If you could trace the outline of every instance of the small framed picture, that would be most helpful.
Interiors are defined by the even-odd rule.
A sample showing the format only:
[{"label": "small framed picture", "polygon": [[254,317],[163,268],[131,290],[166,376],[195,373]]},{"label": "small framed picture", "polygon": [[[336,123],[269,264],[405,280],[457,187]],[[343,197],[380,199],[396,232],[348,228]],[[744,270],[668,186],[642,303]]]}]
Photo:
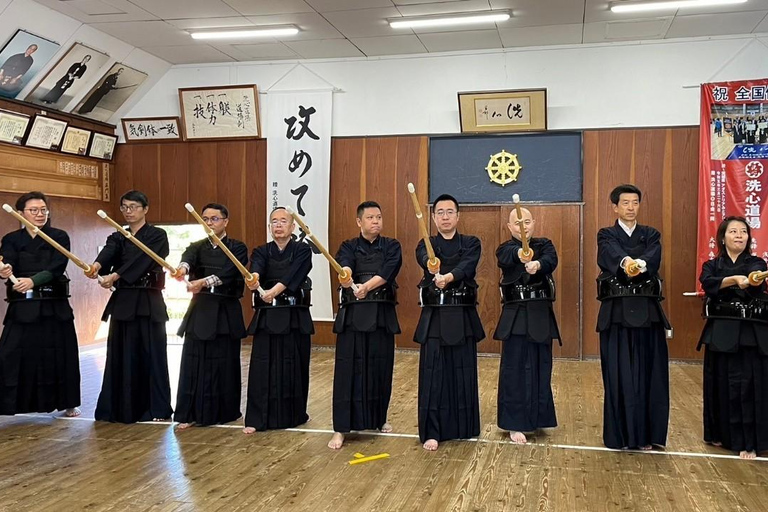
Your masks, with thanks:
[{"label": "small framed picture", "polygon": [[122,123],[124,136],[127,143],[142,142],[178,142],[182,140],[179,127],[180,123],[179,117],[154,117],[152,118],[123,118]]},{"label": "small framed picture", "polygon": [[529,131],[547,131],[547,108],[546,89],[532,89],[528,90],[517,90],[482,92],[458,92],[461,132],[506,132]]},{"label": "small framed picture", "polygon": [[93,131],[91,144],[88,153],[89,157],[110,161],[113,159],[118,137],[114,135],[105,134]]},{"label": "small framed picture", "polygon": [[29,115],[0,109],[0,141],[17,145],[21,145],[31,118]]},{"label": "small framed picture", "polygon": [[85,156],[90,140],[92,131],[83,129],[72,126],[68,126],[65,132],[61,148],[61,152],[76,155]]},{"label": "small framed picture", "polygon": [[68,122],[51,118],[46,116],[36,115],[32,122],[32,126],[24,144],[29,147],[58,151],[61,146],[61,144]]}]

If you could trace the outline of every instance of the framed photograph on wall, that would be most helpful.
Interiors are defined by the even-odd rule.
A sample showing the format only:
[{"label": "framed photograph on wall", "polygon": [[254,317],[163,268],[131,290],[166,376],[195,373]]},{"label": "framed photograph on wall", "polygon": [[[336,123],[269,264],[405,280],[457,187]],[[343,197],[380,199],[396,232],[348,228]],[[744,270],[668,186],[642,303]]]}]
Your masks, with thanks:
[{"label": "framed photograph on wall", "polygon": [[20,29],[19,28],[0,51],[0,97],[15,98],[27,84],[31,82],[34,78],[56,53],[60,49],[60,44]]},{"label": "framed photograph on wall", "polygon": [[110,56],[79,43],[74,43],[55,65],[26,97],[25,101],[61,110],[68,105],[73,98],[79,95],[84,88],[84,84],[89,82],[94,75],[95,77],[109,60]]},{"label": "framed photograph on wall", "polygon": [[258,94],[257,85],[246,85],[186,88],[179,89],[179,97],[184,140],[211,140],[241,138],[260,138],[260,128]]},{"label": "framed photograph on wall", "polygon": [[546,89],[532,89],[528,90],[518,90],[483,92],[458,92],[458,98],[461,128],[461,132],[505,132],[528,131],[546,131],[547,127],[546,104]]},{"label": "framed photograph on wall", "polygon": [[68,122],[51,118],[46,116],[36,115],[33,121],[24,145],[30,147],[58,151],[60,147]]},{"label": "framed photograph on wall", "polygon": [[124,136],[127,143],[142,142],[152,141],[153,142],[176,142],[181,141],[180,121],[179,117],[157,117],[153,118],[122,118],[122,124]]},{"label": "framed photograph on wall", "polygon": [[0,141],[18,145],[21,145],[31,118],[29,115],[0,109]]},{"label": "framed photograph on wall", "polygon": [[104,122],[108,121],[117,111],[140,86],[147,79],[147,74],[120,63],[114,63],[77,106],[73,113]]},{"label": "framed photograph on wall", "polygon": [[111,161],[113,159],[118,137],[114,135],[105,134],[97,132],[93,132],[92,137],[91,144],[88,152],[88,156],[94,158]]},{"label": "framed photograph on wall", "polygon": [[92,131],[72,126],[68,126],[65,132],[61,148],[61,152],[76,155],[85,156],[90,140]]}]

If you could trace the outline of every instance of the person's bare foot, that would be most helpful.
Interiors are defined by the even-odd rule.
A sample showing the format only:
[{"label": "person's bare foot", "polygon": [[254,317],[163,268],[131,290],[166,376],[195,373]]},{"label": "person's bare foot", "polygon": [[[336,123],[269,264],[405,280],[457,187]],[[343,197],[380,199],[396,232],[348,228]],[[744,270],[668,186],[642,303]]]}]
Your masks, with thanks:
[{"label": "person's bare foot", "polygon": [[756,457],[756,452],[754,451],[750,451],[742,450],[739,455],[741,459],[755,459]]},{"label": "person's bare foot", "polygon": [[73,408],[69,408],[65,410],[64,416],[67,417],[72,418],[77,417],[81,415],[81,411],[78,406]]},{"label": "person's bare foot", "polygon": [[336,450],[340,449],[343,445],[344,441],[344,434],[336,432],[333,435],[331,439],[328,443],[328,447],[331,449]]},{"label": "person's bare foot", "polygon": [[191,422],[187,423],[179,423],[177,427],[177,430],[185,430],[195,425],[195,423],[194,422]]},{"label": "person's bare foot", "polygon": [[436,451],[438,448],[438,443],[439,442],[434,439],[429,439],[423,444],[423,448],[428,451]]},{"label": "person's bare foot", "polygon": [[394,430],[393,429],[390,423],[386,422],[385,423],[385,424],[381,426],[380,431],[380,432],[385,433],[390,433]]},{"label": "person's bare foot", "polygon": [[153,418],[154,419],[151,421],[157,422],[161,422],[168,421],[168,419],[166,418]]},{"label": "person's bare foot", "polygon": [[255,433],[256,431],[257,430],[253,427],[246,427],[244,428],[243,428],[242,432],[247,435],[251,435]]},{"label": "person's bare foot", "polygon": [[509,433],[510,439],[513,444],[525,444],[527,443],[527,439],[524,433],[516,431],[510,431]]},{"label": "person's bare foot", "polygon": [[718,447],[722,447],[722,442],[711,442],[710,444],[713,446]]},{"label": "person's bare foot", "polygon": [[642,451],[651,451],[652,449],[652,445],[646,445],[639,448]]}]

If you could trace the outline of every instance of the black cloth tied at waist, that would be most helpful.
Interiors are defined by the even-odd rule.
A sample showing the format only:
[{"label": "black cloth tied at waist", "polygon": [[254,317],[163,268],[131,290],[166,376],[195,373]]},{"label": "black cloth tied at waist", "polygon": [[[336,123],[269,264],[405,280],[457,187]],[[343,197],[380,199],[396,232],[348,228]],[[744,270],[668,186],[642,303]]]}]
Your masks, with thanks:
[{"label": "black cloth tied at waist", "polygon": [[622,275],[614,275],[605,273],[597,278],[597,299],[602,301],[608,299],[630,297],[645,297],[663,300],[662,289],[662,280],[656,275],[650,276],[646,276],[642,274],[633,278]]},{"label": "black cloth tied at waist", "polygon": [[[349,303],[362,302],[383,302],[397,304],[397,299],[396,286],[392,286],[388,283],[385,284],[375,289],[368,292],[365,298],[359,300],[355,295],[351,287],[347,288],[339,287],[339,301],[341,307]],[[375,273],[358,273],[354,275],[354,282],[361,284],[366,282],[376,275]]]},{"label": "black cloth tied at waist", "polygon": [[441,290],[432,282],[425,283],[424,281],[419,285],[420,301],[420,306],[438,307],[443,306],[475,306],[477,303],[477,289],[462,281],[456,284],[452,283],[442,290]]},{"label": "black cloth tied at waist", "polygon": [[703,308],[703,316],[708,319],[721,319],[742,320],[768,323],[768,296],[761,298],[748,298],[731,297],[727,299],[723,298],[715,298],[709,297],[705,300]]},{"label": "black cloth tied at waist", "polygon": [[20,293],[12,289],[12,284],[9,279],[7,290],[7,302],[21,301],[33,299],[37,300],[58,299],[65,299],[70,297],[69,290],[69,281],[67,280],[53,282],[38,286],[24,293]]},{"label": "black cloth tied at waist", "polygon": [[[267,303],[262,300],[258,292],[254,291],[252,295],[252,304],[253,308],[282,307],[307,307],[311,306],[311,288],[307,286],[303,286],[294,292],[287,289],[273,299],[272,303]],[[264,282],[264,288],[267,289],[274,287],[279,281],[272,281]],[[306,280],[304,285],[309,285]]]},{"label": "black cloth tied at waist", "polygon": [[217,297],[240,299],[243,295],[243,285],[242,281],[237,280],[230,283],[212,287],[210,288],[203,288],[199,293],[204,295],[219,296]]},{"label": "black cloth tied at waist", "polygon": [[165,273],[162,271],[152,271],[154,272],[149,272],[141,277],[133,283],[127,283],[119,278],[115,284],[115,288],[120,289],[154,289],[163,290],[165,285]]},{"label": "black cloth tied at waist", "polygon": [[556,298],[556,290],[554,281],[550,275],[546,275],[541,280],[534,282],[530,282],[525,284],[518,282],[504,284],[500,283],[500,290],[503,304],[508,304],[541,300],[554,301]]}]

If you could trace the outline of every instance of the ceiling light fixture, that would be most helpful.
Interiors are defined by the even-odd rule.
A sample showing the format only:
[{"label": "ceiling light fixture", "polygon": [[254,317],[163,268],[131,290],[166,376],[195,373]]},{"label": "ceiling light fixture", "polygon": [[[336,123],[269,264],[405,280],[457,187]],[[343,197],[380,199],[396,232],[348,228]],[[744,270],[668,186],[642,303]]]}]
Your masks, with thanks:
[{"label": "ceiling light fixture", "polygon": [[728,5],[746,3],[748,0],[668,0],[664,1],[644,2],[630,2],[612,3],[610,9],[613,13],[620,13],[641,12],[657,10],[667,10],[687,8]]},{"label": "ceiling light fixture", "polygon": [[299,29],[294,26],[281,26],[276,27],[248,29],[190,32],[191,38],[200,40],[223,39],[242,39],[249,38],[270,37],[291,36],[299,33]]},{"label": "ceiling light fixture", "polygon": [[387,20],[389,24],[392,28],[420,28],[439,27],[461,25],[490,23],[506,21],[512,16],[507,12],[495,12],[491,13],[475,14],[470,15],[466,14],[453,16],[392,18]]}]

